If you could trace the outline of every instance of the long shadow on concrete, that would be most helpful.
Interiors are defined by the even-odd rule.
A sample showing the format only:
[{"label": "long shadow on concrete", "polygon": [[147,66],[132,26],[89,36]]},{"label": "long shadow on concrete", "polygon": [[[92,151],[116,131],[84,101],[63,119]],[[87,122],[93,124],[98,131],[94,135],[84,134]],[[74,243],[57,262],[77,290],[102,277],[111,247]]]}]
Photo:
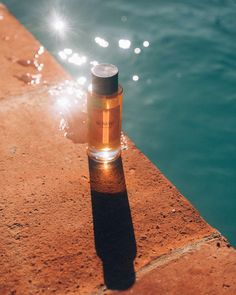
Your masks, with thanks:
[{"label": "long shadow on concrete", "polygon": [[136,244],[130,209],[128,199],[122,162],[121,157],[114,162],[106,164],[104,163],[97,163],[89,159],[89,164],[92,206],[94,230],[95,246],[97,254],[102,261],[103,265],[104,281],[107,287],[107,288],[115,290],[125,290],[134,284],[135,280],[135,273],[133,264],[136,254]]}]

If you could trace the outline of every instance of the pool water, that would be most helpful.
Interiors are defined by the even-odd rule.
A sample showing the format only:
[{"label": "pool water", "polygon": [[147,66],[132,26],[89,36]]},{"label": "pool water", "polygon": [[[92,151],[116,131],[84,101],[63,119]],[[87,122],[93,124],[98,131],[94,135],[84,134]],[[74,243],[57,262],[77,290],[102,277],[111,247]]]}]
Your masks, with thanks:
[{"label": "pool water", "polygon": [[183,0],[113,1],[91,0],[84,1],[72,0],[62,1],[2,0],[14,15],[22,22],[78,81],[87,86],[90,67],[97,62],[108,62],[118,65],[120,72],[120,79],[124,89],[124,102],[123,127],[136,144],[163,172],[196,207],[207,221],[222,232],[235,247],[236,245],[236,118],[236,2],[232,0],[213,0],[195,1]]}]

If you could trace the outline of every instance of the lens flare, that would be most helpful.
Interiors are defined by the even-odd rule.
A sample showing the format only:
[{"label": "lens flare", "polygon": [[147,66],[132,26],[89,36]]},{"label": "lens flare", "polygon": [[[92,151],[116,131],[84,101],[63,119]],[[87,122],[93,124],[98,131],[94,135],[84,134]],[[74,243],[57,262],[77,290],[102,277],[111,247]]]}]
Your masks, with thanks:
[{"label": "lens flare", "polygon": [[65,30],[66,26],[65,22],[61,19],[56,19],[52,24],[53,28],[57,31],[60,32]]},{"label": "lens flare", "polygon": [[62,37],[64,37],[66,32],[68,32],[69,26],[67,21],[65,15],[60,14],[56,11],[53,11],[51,14],[51,15],[48,22],[49,24],[49,26],[52,32],[53,33],[57,36]]}]

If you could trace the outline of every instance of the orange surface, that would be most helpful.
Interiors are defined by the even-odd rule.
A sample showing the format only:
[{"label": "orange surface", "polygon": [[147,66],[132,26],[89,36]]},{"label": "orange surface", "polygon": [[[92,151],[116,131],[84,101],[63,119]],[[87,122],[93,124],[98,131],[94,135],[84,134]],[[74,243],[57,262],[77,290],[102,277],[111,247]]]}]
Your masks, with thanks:
[{"label": "orange surface", "polygon": [[[209,242],[194,250],[189,251],[177,259],[175,259],[169,263],[164,264],[146,274],[129,290],[123,293],[125,295],[131,294],[148,295],[160,294],[164,295],[168,294],[195,295],[225,295],[236,295],[236,282],[235,277],[236,271],[235,256],[236,258],[235,250],[231,248],[223,241],[220,238],[219,240]],[[115,291],[113,295],[118,294]]]}]

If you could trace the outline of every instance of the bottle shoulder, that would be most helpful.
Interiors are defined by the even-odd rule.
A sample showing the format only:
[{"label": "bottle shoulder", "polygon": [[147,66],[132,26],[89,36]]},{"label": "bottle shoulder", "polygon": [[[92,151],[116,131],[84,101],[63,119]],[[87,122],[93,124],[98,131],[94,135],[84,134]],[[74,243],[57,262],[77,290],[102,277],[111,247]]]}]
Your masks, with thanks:
[{"label": "bottle shoulder", "polygon": [[92,89],[89,89],[87,93],[89,98],[90,97],[100,99],[114,99],[123,94],[123,88],[119,83],[118,90],[118,91],[113,94],[109,95],[102,95],[95,93],[97,92],[92,91]]}]

